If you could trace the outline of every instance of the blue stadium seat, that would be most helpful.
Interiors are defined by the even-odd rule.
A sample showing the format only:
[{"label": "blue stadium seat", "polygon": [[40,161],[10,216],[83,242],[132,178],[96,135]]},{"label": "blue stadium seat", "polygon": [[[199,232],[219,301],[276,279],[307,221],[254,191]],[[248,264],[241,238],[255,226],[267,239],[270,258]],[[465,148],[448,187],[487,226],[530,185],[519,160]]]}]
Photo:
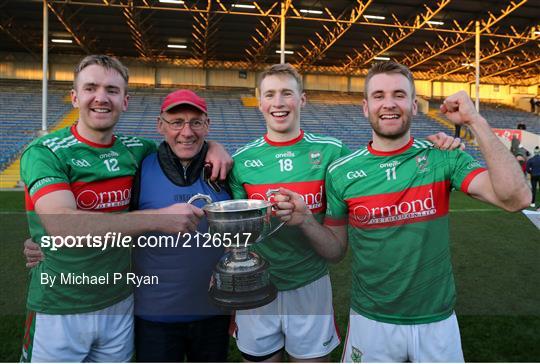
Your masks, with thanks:
[{"label": "blue stadium seat", "polygon": [[[361,109],[361,99],[358,93],[354,95],[324,92],[308,92],[308,103],[302,111],[302,127],[305,131],[339,138],[353,150],[363,146],[371,139],[371,128]],[[0,142],[0,170],[7,166],[35,136],[41,125],[41,99],[40,84],[29,82],[8,82],[0,79],[0,131],[2,135]],[[240,97],[254,94],[254,90],[207,90],[197,89],[198,93],[207,100],[211,122],[210,131],[210,138],[222,143],[232,153],[243,145],[263,135],[266,131],[264,120],[257,107],[244,107]],[[120,133],[142,136],[159,142],[163,139],[156,129],[156,119],[159,113],[159,107],[165,96],[175,89],[169,88],[132,88],[128,111],[122,114],[117,130]],[[529,131],[540,133],[540,118],[532,114],[505,107],[482,104],[482,111],[493,127],[512,128],[520,121],[526,124]],[[48,118],[52,126],[70,110],[71,106],[63,101],[71,85],[64,83],[53,83],[49,92]],[[412,125],[412,133],[419,139],[442,130],[452,135],[453,131],[444,127],[424,114],[418,114],[414,119]],[[467,151],[483,162],[477,147],[467,144]]]}]

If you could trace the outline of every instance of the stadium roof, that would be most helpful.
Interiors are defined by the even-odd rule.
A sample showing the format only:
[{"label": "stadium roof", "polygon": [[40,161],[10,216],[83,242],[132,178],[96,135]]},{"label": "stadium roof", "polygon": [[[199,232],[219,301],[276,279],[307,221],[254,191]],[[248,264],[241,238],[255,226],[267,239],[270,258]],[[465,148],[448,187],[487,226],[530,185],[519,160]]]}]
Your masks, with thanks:
[{"label": "stadium roof", "polygon": [[[206,68],[262,69],[266,64],[278,63],[282,14],[286,18],[285,49],[294,53],[286,55],[286,60],[304,71],[319,73],[362,75],[376,57],[388,57],[408,65],[418,79],[474,82],[475,36],[477,20],[481,37],[480,58],[481,82],[525,85],[538,84],[540,79],[540,0],[355,0],[322,1],[318,0],[251,1],[239,0],[185,0],[175,4],[152,0],[49,0],[49,51],[52,55],[101,53],[137,58],[151,65],[163,63]],[[43,0],[0,0],[0,52],[7,53],[27,52],[41,59]],[[52,43],[52,39],[67,40],[73,43]],[[169,45],[187,46],[183,48],[170,48]]]}]

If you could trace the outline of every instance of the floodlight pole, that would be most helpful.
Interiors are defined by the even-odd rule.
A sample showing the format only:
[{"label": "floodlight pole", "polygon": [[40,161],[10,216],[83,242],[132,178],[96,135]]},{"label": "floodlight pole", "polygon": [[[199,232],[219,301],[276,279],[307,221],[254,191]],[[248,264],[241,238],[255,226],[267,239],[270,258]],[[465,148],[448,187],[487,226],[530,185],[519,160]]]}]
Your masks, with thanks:
[{"label": "floodlight pole", "polygon": [[476,30],[475,35],[475,91],[476,95],[475,106],[477,111],[479,112],[480,94],[479,95],[480,89],[480,21],[476,20],[475,25]]},{"label": "floodlight pole", "polygon": [[47,72],[48,64],[48,9],[47,0],[43,0],[43,26],[42,63],[43,61],[42,68],[42,122],[41,133],[47,133],[47,111],[48,89],[47,87],[48,83],[48,76]]},{"label": "floodlight pole", "polygon": [[281,1],[281,22],[280,43],[280,63],[283,64],[285,63],[285,20],[286,6],[285,1]]}]

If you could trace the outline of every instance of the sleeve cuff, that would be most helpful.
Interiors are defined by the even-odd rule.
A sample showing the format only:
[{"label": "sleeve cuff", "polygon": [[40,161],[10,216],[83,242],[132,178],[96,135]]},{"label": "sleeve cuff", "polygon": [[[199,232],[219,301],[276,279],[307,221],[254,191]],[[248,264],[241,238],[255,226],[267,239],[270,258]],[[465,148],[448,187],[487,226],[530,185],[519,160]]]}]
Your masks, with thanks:
[{"label": "sleeve cuff", "polygon": [[461,185],[460,190],[465,193],[469,194],[468,190],[471,182],[477,175],[488,170],[485,168],[479,168],[472,171],[466,176]]},{"label": "sleeve cuff", "polygon": [[31,196],[31,200],[34,205],[41,197],[49,193],[61,190],[71,190],[70,186],[68,183],[62,182],[63,183],[58,183],[47,185],[40,189],[35,193]]}]

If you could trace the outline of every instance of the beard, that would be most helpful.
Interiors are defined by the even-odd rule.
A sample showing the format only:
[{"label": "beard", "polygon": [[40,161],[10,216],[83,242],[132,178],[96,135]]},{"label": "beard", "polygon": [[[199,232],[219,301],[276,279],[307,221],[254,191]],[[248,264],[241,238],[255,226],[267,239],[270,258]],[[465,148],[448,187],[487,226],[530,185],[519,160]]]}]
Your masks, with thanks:
[{"label": "beard", "polygon": [[97,118],[92,116],[88,111],[84,113],[79,115],[79,122],[82,122],[88,130],[93,130],[99,132],[108,132],[113,129],[114,129],[118,122],[120,117],[120,113],[112,113],[109,117],[102,119]]},{"label": "beard", "polygon": [[380,121],[378,116],[369,115],[369,121],[374,133],[378,136],[385,139],[396,140],[401,138],[409,132],[411,123],[411,115],[402,115],[403,122],[399,128],[391,130],[383,130],[384,128],[380,125]]}]

